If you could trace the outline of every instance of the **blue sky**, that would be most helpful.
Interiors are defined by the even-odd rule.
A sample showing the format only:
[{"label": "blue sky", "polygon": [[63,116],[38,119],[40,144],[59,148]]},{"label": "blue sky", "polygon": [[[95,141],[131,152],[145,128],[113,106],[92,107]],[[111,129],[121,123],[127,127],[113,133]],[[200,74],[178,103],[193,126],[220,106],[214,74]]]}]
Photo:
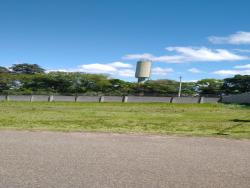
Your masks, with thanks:
[{"label": "blue sky", "polygon": [[81,0],[0,0],[0,65],[8,67],[16,63],[36,63],[49,70],[78,71],[109,74],[113,77],[134,81],[134,70],[136,61],[142,57],[153,61],[152,79],[177,79],[181,74],[186,81],[207,78],[221,78],[230,77],[236,74],[250,74],[250,25],[249,21],[250,15],[250,0],[190,0],[186,1],[178,0]]}]

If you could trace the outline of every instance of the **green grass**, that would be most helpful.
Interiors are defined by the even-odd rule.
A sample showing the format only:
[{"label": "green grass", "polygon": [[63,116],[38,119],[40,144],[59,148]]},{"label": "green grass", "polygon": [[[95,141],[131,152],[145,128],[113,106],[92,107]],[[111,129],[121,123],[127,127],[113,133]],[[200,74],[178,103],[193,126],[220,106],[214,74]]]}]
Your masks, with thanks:
[{"label": "green grass", "polygon": [[138,133],[168,134],[195,135],[204,136],[218,136],[240,138],[250,138],[250,107],[237,105],[209,104],[175,104],[153,103],[90,103],[82,103],[60,102],[53,103],[41,102],[0,102],[0,129],[15,129],[38,130],[82,131],[88,131]]}]

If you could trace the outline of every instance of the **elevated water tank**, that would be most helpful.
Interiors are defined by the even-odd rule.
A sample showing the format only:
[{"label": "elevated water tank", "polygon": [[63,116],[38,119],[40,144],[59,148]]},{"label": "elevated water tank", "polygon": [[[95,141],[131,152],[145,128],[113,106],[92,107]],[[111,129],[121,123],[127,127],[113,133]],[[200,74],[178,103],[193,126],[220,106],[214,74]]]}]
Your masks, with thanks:
[{"label": "elevated water tank", "polygon": [[135,75],[136,78],[138,78],[138,83],[145,81],[146,79],[150,77],[151,73],[151,67],[152,63],[151,61],[141,60],[137,62],[136,70]]}]

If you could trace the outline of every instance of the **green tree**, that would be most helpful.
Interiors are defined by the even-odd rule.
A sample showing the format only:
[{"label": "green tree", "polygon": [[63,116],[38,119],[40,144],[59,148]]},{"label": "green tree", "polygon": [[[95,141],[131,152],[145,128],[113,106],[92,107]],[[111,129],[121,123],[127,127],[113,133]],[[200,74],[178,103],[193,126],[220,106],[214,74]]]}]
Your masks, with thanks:
[{"label": "green tree", "polygon": [[199,80],[196,84],[196,91],[201,95],[218,95],[222,94],[223,91],[222,90],[223,80],[215,79],[201,79],[203,80]]},{"label": "green tree", "polygon": [[161,79],[163,80],[151,80],[147,81],[143,84],[135,84],[134,87],[135,94],[153,96],[164,96],[173,95],[177,94],[178,88],[178,82],[177,82],[173,80]]},{"label": "green tree", "polygon": [[230,94],[235,94],[239,93],[250,92],[250,75],[236,75],[232,78],[228,78],[224,79],[223,89],[225,93]]},{"label": "green tree", "polygon": [[132,87],[133,83],[124,81],[119,79],[111,79],[110,82],[112,86],[110,88],[110,94],[121,95],[128,95],[132,93],[133,93],[133,91]]},{"label": "green tree", "polygon": [[30,64],[24,63],[22,64],[15,64],[11,67],[9,68],[11,69],[13,73],[22,74],[29,74],[44,73],[45,70],[38,65],[36,64]]},{"label": "green tree", "polygon": [[[197,93],[195,89],[196,83],[197,82],[183,82],[182,85],[182,95],[188,95],[186,96],[193,95],[197,94]],[[179,89],[179,86],[178,87]]]},{"label": "green tree", "polygon": [[11,79],[9,74],[3,73],[1,73],[0,76],[0,91],[2,94],[5,90],[9,90],[10,88]]}]

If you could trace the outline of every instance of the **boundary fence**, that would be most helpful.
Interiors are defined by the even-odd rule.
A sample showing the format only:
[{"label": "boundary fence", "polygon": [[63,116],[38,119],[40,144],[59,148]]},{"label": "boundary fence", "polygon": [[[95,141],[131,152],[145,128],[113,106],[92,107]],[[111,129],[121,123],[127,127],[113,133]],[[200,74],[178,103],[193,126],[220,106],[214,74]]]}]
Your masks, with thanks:
[{"label": "boundary fence", "polygon": [[123,103],[130,102],[153,102],[174,103],[218,103],[221,99],[217,97],[160,97],[138,96],[74,96],[52,95],[9,95],[3,96],[5,95],[0,95],[0,101],[26,101],[33,102],[37,101],[58,102],[125,102]]},{"label": "boundary fence", "polygon": [[222,102],[225,103],[229,103],[244,104],[250,104],[250,92],[245,93],[239,94],[224,96],[222,98]]}]

